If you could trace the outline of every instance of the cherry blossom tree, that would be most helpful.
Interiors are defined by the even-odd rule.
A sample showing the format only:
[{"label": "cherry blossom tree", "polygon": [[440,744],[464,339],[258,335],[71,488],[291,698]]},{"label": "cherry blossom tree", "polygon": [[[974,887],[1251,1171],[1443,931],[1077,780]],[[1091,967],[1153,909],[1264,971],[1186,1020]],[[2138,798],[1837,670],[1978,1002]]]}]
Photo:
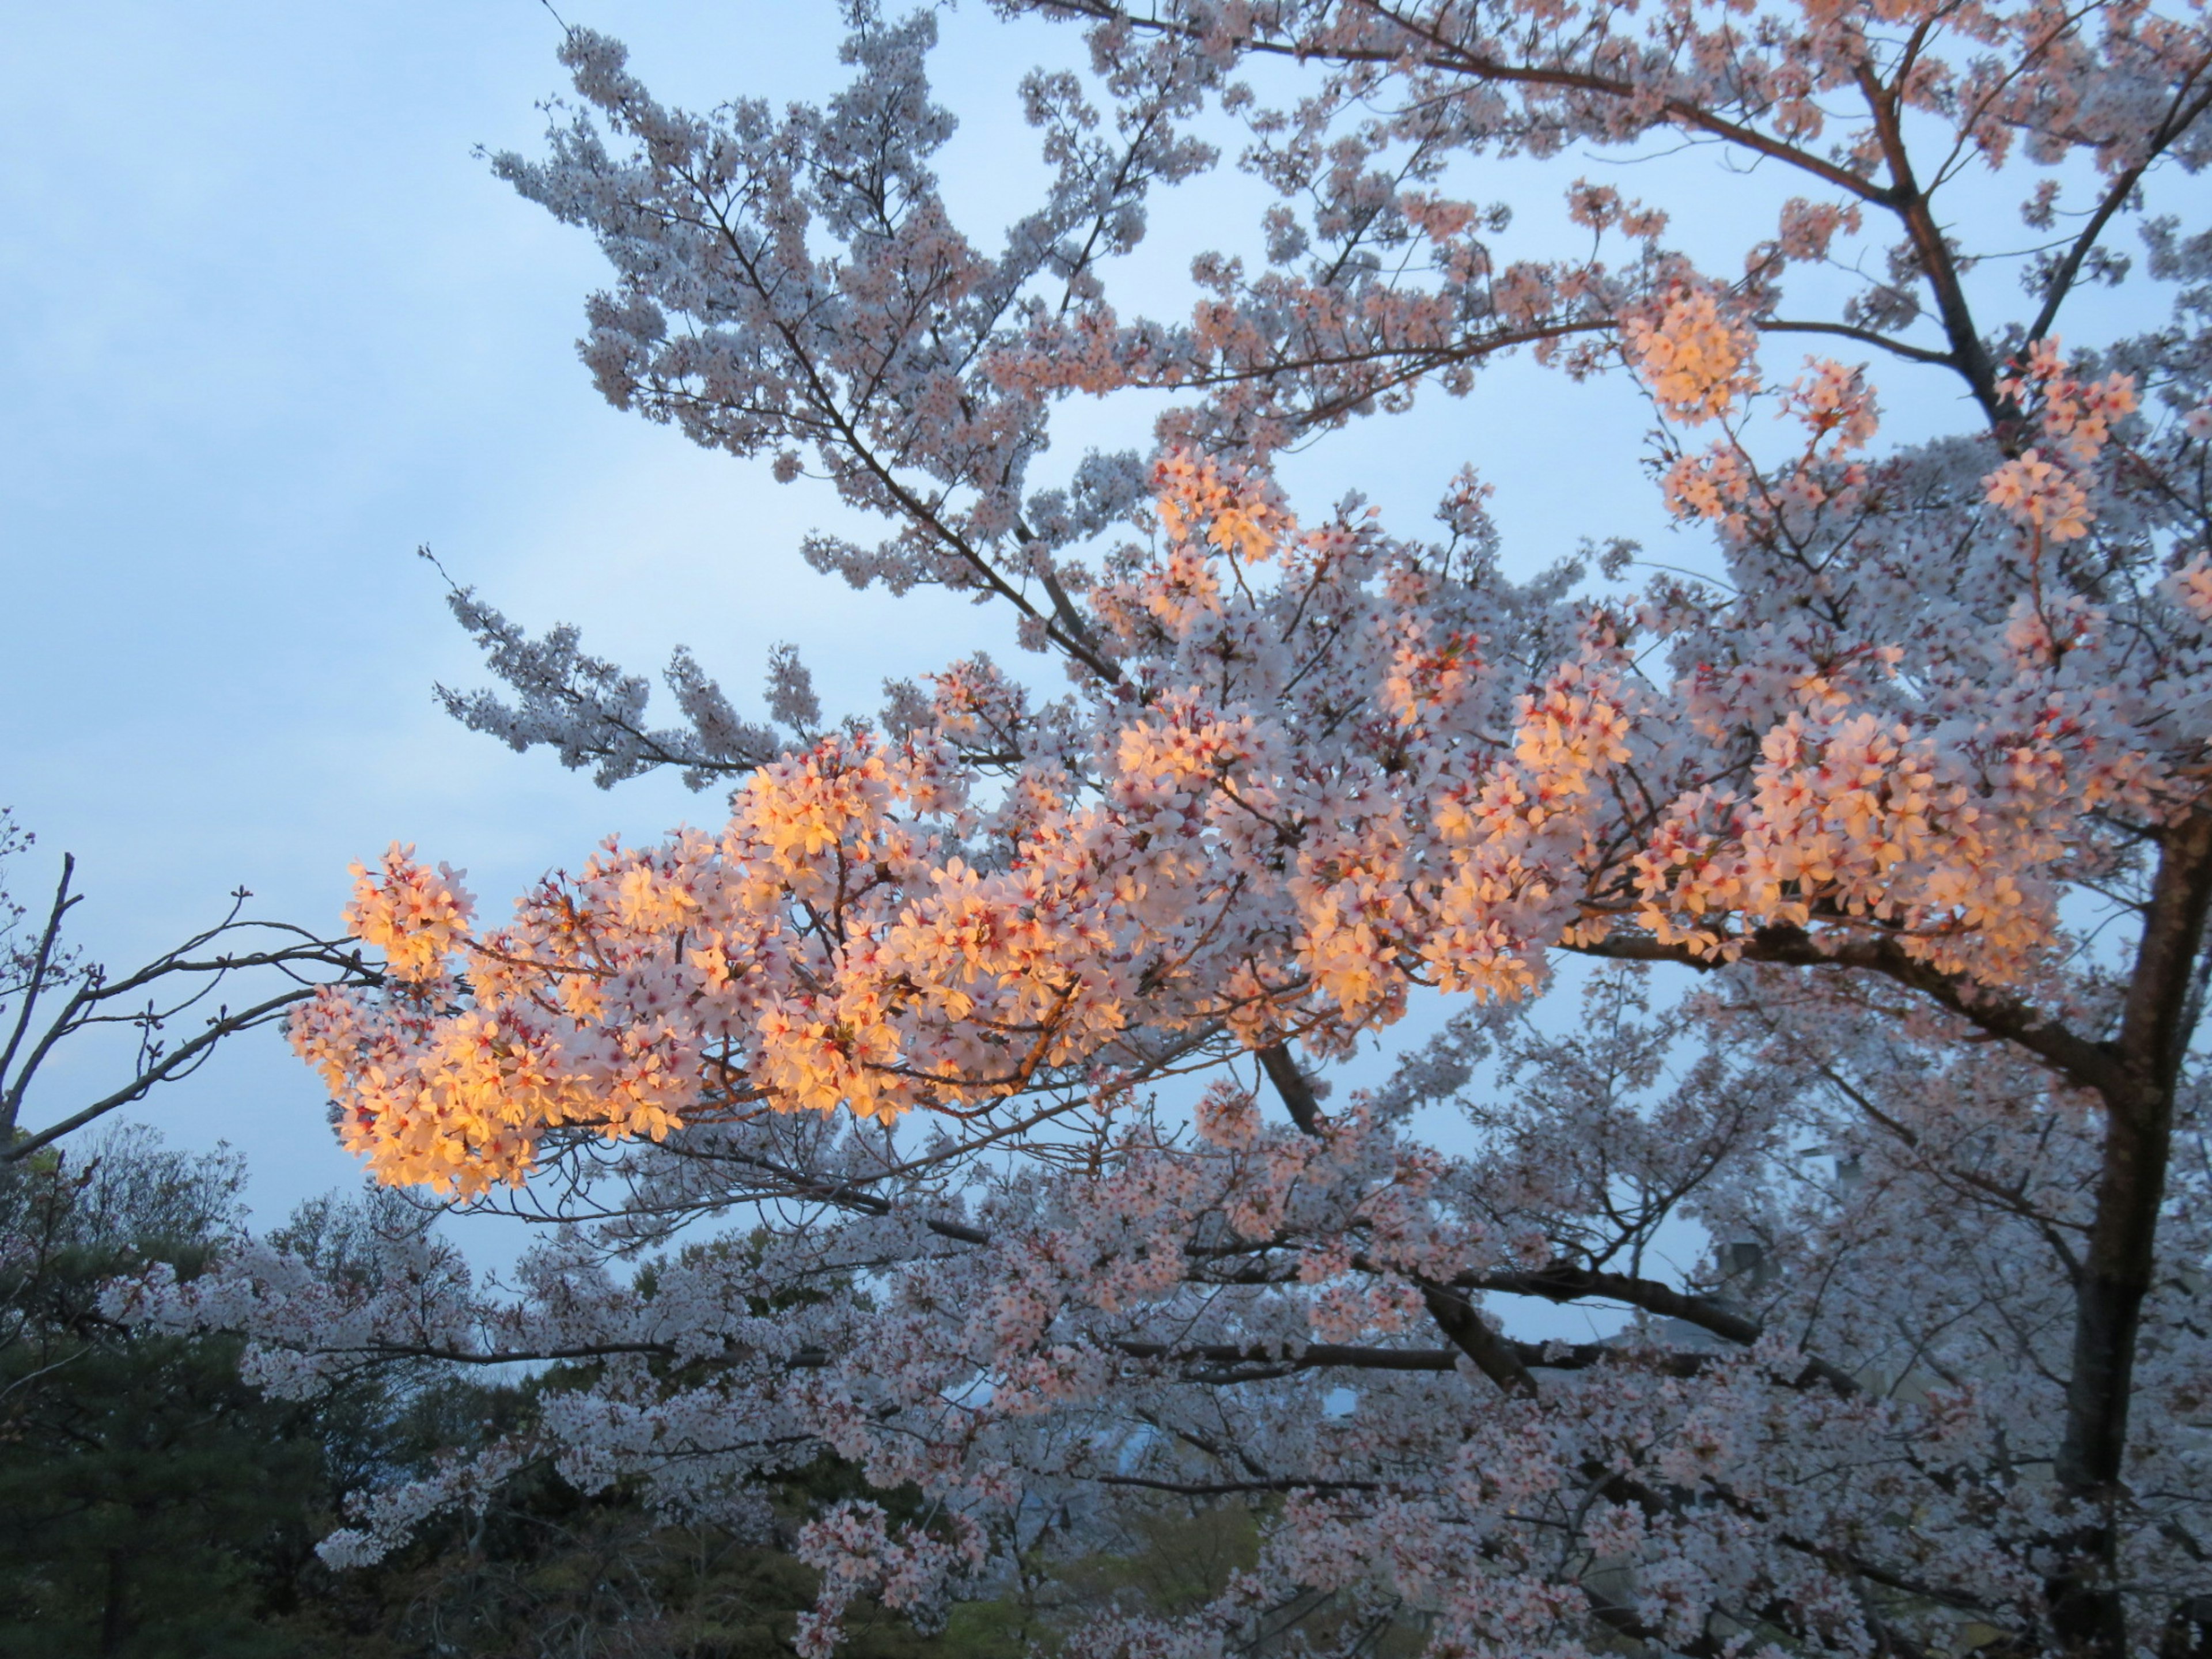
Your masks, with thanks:
[{"label": "cherry blossom tree", "polygon": [[[2212,1652],[2212,1170],[2194,1035],[2212,971],[2212,242],[2195,180],[2212,144],[2212,37],[2200,4],[1518,0],[1000,0],[1082,27],[1090,65],[1024,83],[1051,187],[993,250],[955,227],[931,165],[954,127],[924,78],[934,21],[852,9],[848,88],[823,106],[667,107],[600,34],[566,35],[579,105],[500,173],[606,251],[581,354],[608,398],[883,519],[883,539],[810,538],[808,562],[860,586],[939,586],[1000,608],[1036,668],[974,656],[836,723],[786,653],[756,724],[681,650],[655,725],[648,682],[455,592],[504,690],[447,696],[467,724],[615,781],[665,765],[730,797],[726,825],[602,850],[483,921],[457,872],[397,848],[359,875],[349,925],[386,959],[384,987],[321,992],[293,1026],[378,1174],[561,1220],[503,1297],[432,1239],[414,1269],[342,1298],[275,1250],[128,1293],[146,1317],[252,1330],[258,1376],[287,1389],[400,1356],[591,1362],[597,1380],[549,1406],[544,1431],[580,1485],[642,1476],[675,1510],[742,1510],[757,1480],[830,1449],[927,1498],[920,1524],[842,1504],[805,1541],[827,1586],[801,1650],[825,1654],[853,1595],[930,1616],[1164,1492],[1256,1505],[1265,1551],[1200,1617],[1097,1622],[1070,1638],[1085,1655],[1206,1655],[1283,1638],[1347,1654],[1405,1631],[1437,1654]],[[1295,506],[1280,458],[1370,414],[1447,424],[1491,359],[1512,351],[1649,398],[1658,486],[1700,575],[1643,565],[1627,543],[1545,569],[1506,556],[1470,470],[1421,534],[1366,505]],[[1220,165],[1223,142],[1269,200],[1252,248],[1197,255],[1188,320],[1123,316],[1111,294],[1155,194]],[[1050,417],[1067,399],[1168,392],[1155,451],[1046,466]],[[543,1449],[520,1445],[386,1495],[327,1547],[357,1558]],[[1474,190],[1499,158],[1557,166],[1576,251],[1546,256]],[[1326,1066],[1435,998],[1449,1019],[1378,1089],[1328,1094]],[[1686,151],[1700,182],[1662,204],[1571,177],[1571,158]],[[1877,383],[1954,427],[1909,445],[1881,438]],[[1526,1309],[1610,1310],[1613,1334],[1547,1341]],[[1746,246],[1712,252],[1777,177],[1790,190]]]}]

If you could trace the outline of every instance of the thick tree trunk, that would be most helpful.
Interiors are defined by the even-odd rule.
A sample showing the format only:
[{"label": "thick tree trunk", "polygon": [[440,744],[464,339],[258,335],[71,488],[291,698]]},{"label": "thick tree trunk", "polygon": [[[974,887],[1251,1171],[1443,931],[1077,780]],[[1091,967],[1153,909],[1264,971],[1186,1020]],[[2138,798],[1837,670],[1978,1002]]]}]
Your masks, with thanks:
[{"label": "thick tree trunk", "polygon": [[2125,1611],[2116,1583],[2112,1508],[2123,1500],[2130,1400],[2142,1308],[2153,1282],[2157,1224],[2165,1194],[2175,1091],[2189,1036],[2186,1024],[2190,982],[2212,896],[2212,816],[2199,811],[2171,828],[2164,842],[2116,1048],[2124,1080],[2104,1091],[2106,1134],[2092,1228],[2079,1281],[2065,1431],[2055,1471],[2060,1486],[2106,1516],[2069,1538],[2069,1565],[2048,1587],[2053,1630],[2067,1651],[2125,1659],[2128,1645]]}]

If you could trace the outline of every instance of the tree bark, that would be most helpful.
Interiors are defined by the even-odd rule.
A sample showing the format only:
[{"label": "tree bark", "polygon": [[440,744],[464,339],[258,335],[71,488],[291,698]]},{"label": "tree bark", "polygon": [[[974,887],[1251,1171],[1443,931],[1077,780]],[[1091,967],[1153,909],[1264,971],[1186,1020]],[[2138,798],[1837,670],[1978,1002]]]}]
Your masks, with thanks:
[{"label": "tree bark", "polygon": [[2100,1516],[2067,1540],[2070,1559],[2048,1588],[2053,1630],[2065,1650],[2124,1659],[2129,1650],[2125,1611],[2118,1587],[2113,1507],[2122,1501],[2132,1376],[2142,1306],[2153,1283],[2157,1225],[2165,1193],[2176,1087],[2189,1036],[2185,1014],[2190,981],[2212,899],[2212,814],[2198,810],[2172,826],[2165,837],[2118,1036],[2113,1045],[2123,1076],[2100,1091],[2106,1109],[2106,1129],[2091,1231],[2079,1279],[2064,1436],[2055,1468],[2060,1486]]}]

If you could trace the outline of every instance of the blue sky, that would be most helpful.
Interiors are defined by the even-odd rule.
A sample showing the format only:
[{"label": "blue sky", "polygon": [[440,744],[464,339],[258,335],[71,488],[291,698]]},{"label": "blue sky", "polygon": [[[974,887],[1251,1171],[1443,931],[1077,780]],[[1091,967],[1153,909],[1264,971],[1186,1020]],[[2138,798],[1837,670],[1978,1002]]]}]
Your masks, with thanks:
[{"label": "blue sky", "polygon": [[[832,708],[872,708],[885,675],[919,673],[980,644],[1012,654],[1001,618],[939,599],[860,595],[805,570],[794,550],[826,502],[604,405],[572,354],[583,295],[602,279],[595,250],[492,179],[474,147],[532,149],[544,123],[534,103],[559,88],[556,22],[535,0],[416,0],[374,5],[10,3],[0,133],[0,535],[8,577],[0,616],[0,796],[42,840],[13,880],[35,892],[64,848],[80,857],[87,941],[119,964],[214,917],[232,886],[251,885],[267,914],[333,927],[351,861],[400,838],[462,866],[492,906],[611,830],[635,838],[718,811],[667,778],[603,794],[542,754],[520,757],[455,726],[432,704],[431,683],[482,683],[417,544],[532,628],[577,620],[594,650],[649,672],[682,640],[748,696],[771,643],[797,641]],[[1300,466],[1301,495],[1326,499],[1354,483],[1417,522],[1462,459],[1484,465],[1516,563],[1544,562],[1588,536],[1650,527],[1650,495],[1632,463],[1645,413],[1626,393],[1510,368],[1467,403],[1340,438]],[[836,82],[836,15],[830,4],[573,0],[565,15],[623,37],[660,95],[697,106],[738,94],[816,97]],[[177,1143],[243,1148],[264,1218],[355,1175],[324,1129],[319,1089],[272,1038],[249,1040],[148,1109]],[[1030,62],[1078,49],[1066,32],[1005,29],[973,6],[951,19],[937,76],[964,124],[945,166],[955,207],[1003,223],[1030,177],[1012,88]],[[1147,283],[1164,286],[1244,198],[1224,185],[1160,214]],[[74,1074],[61,1073],[32,1121],[64,1110]]]}]

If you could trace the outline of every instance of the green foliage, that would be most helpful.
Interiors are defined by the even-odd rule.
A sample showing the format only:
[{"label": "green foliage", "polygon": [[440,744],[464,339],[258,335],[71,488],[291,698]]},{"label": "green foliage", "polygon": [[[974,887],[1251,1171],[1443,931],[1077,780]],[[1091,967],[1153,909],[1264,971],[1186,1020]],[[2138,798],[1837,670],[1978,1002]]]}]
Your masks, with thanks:
[{"label": "green foliage", "polygon": [[1129,1537],[1121,1550],[1090,1555],[1061,1566],[1055,1575],[1059,1618],[1104,1612],[1175,1613],[1194,1611],[1223,1592],[1232,1573],[1256,1565],[1259,1548],[1259,1519],[1251,1508],[1241,1504],[1178,1505],[1135,1516],[1124,1524]]},{"label": "green foliage", "polygon": [[0,1178],[0,1652],[20,1656],[283,1654],[283,1643],[257,1626],[264,1563],[303,1539],[318,1475],[315,1442],[301,1432],[301,1409],[264,1401],[239,1378],[235,1343],[122,1331],[99,1313],[101,1282],[158,1259],[189,1271],[234,1220],[241,1170],[222,1154],[198,1158],[158,1150],[147,1136],[125,1133],[80,1161],[53,1155]]},{"label": "green foliage", "polygon": [[[817,1577],[783,1546],[813,1504],[809,1486],[844,1486],[852,1477],[830,1468],[809,1472],[778,1497],[771,1535],[750,1540],[719,1528],[660,1523],[629,1490],[586,1496],[541,1467],[511,1482],[485,1512],[435,1522],[402,1553],[376,1566],[323,1578],[291,1626],[301,1653],[355,1656],[557,1653],[582,1659],[787,1659],[799,1613],[814,1602]],[[921,1636],[900,1620],[858,1609],[850,1622],[853,1659],[929,1659],[937,1654],[980,1659],[1016,1659],[1019,1650]],[[505,1399],[498,1412],[514,1409],[528,1391],[458,1388],[415,1422],[453,1426],[449,1411],[469,1396]]]}]

